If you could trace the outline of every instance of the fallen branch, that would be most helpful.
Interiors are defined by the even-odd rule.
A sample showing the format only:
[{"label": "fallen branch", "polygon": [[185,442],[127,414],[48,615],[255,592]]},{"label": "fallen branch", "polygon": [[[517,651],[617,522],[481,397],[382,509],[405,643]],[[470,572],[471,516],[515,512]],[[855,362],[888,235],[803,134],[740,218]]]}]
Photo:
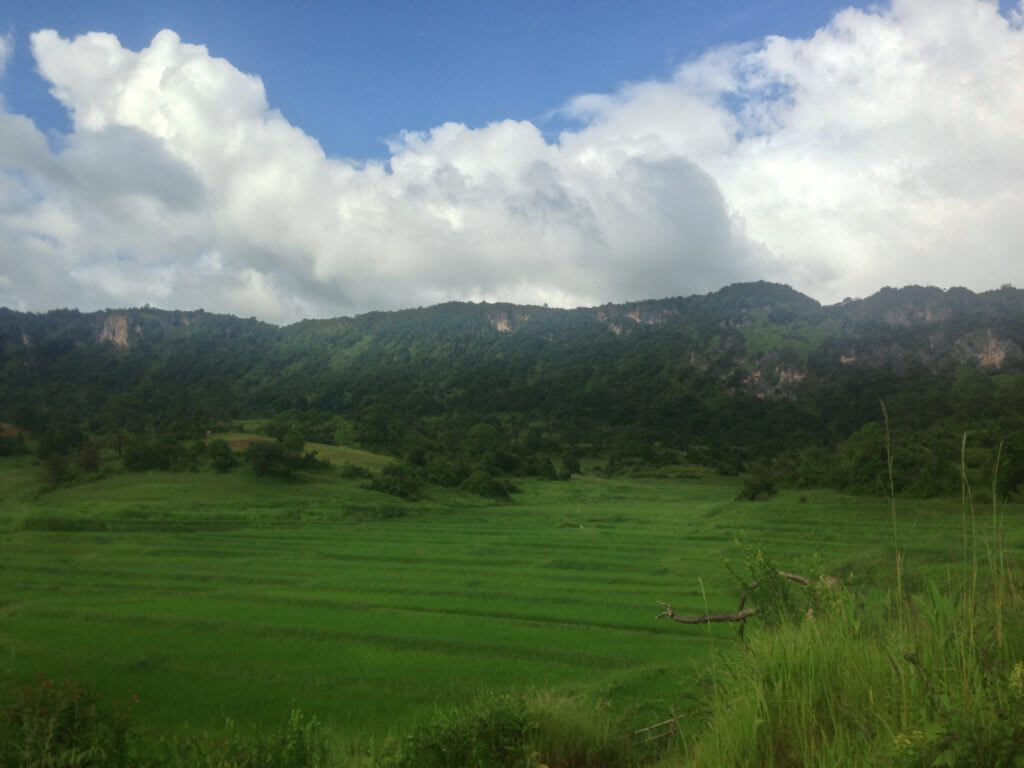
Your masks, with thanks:
[{"label": "fallen branch", "polygon": [[702,624],[718,622],[735,622],[742,621],[757,613],[757,608],[742,609],[734,613],[724,614],[708,614],[696,616],[680,616],[676,614],[669,603],[660,603],[662,610],[654,619],[668,618],[674,621],[685,624]]},{"label": "fallen branch", "polygon": [[[800,584],[807,587],[810,583],[810,580],[800,575],[783,571],[778,571],[778,575],[783,578]],[[755,583],[752,587],[757,585]]]},{"label": "fallen branch", "polygon": [[[737,610],[733,613],[680,616],[674,612],[670,604],[658,601],[663,609],[654,619],[667,618],[679,623],[692,625],[722,622],[742,622],[739,632],[742,638],[746,619],[758,613],[758,608],[744,608],[749,594],[758,587],[758,581],[749,583],[741,596]],[[808,578],[791,572],[777,571],[778,576],[782,578],[804,586],[809,586],[811,582]],[[828,579],[822,578],[822,583],[830,588],[835,583],[835,579]]]}]

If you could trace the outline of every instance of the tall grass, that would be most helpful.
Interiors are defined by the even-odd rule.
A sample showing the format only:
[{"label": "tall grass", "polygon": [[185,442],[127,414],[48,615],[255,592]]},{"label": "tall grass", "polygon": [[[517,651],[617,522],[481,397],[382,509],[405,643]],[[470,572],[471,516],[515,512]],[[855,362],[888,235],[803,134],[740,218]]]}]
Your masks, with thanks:
[{"label": "tall grass", "polygon": [[308,717],[298,710],[293,710],[284,724],[274,729],[255,730],[237,727],[231,720],[222,732],[215,734],[204,732],[163,739],[157,744],[141,739],[133,727],[132,704],[108,705],[76,683],[69,681],[59,683],[46,679],[37,684],[19,686],[0,692],[0,768],[324,768],[343,764],[332,755],[323,726],[315,717]]},{"label": "tall grass", "polygon": [[632,746],[599,705],[545,691],[526,694],[481,695],[466,706],[438,711],[432,720],[388,745],[375,760],[376,768],[596,768],[628,768],[634,764]]},{"label": "tall grass", "polygon": [[[743,657],[721,671],[706,710],[706,726],[667,762],[691,766],[1024,766],[1024,594],[1019,576],[1008,567],[1005,544],[1005,517],[994,492],[991,531],[978,530],[973,496],[965,468],[966,436],[961,445],[961,550],[960,563],[947,569],[944,580],[930,580],[915,594],[904,593],[904,552],[897,534],[895,496],[891,494],[896,587],[889,605],[862,602],[852,592],[838,591],[828,610],[752,633]],[[993,492],[1002,453],[999,449],[993,471]],[[887,444],[887,461],[891,482],[892,450]]]}]

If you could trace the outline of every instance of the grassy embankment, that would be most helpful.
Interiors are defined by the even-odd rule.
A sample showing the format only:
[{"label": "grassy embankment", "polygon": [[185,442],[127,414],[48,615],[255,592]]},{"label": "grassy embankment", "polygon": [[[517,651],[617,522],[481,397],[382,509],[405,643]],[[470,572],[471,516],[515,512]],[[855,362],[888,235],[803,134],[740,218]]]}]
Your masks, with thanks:
[{"label": "grassy embankment", "polygon": [[993,477],[990,508],[978,506],[963,468],[958,535],[946,544],[949,562],[937,569],[916,531],[906,532],[899,519],[909,511],[890,496],[891,532],[888,583],[891,587],[884,601],[859,602],[847,591],[818,591],[817,613],[796,611],[778,617],[775,627],[754,633],[739,659],[719,666],[705,712],[706,725],[662,765],[675,766],[1024,766],[1024,581],[1021,577],[1021,510],[998,502]]},{"label": "grassy embankment", "polygon": [[[764,504],[734,502],[736,487],[726,482],[575,478],[569,483],[526,482],[514,505],[491,505],[471,496],[433,489],[425,501],[409,505],[328,473],[304,476],[295,481],[257,480],[244,466],[222,476],[211,472],[123,474],[40,493],[31,458],[0,461],[0,547],[0,676],[4,681],[73,677],[107,700],[127,701],[136,693],[135,728],[147,739],[202,730],[224,731],[226,718],[263,727],[284,723],[293,707],[318,718],[355,753],[434,717],[437,708],[462,703],[477,692],[541,688],[606,702],[610,716],[628,730],[686,710],[702,699],[695,670],[720,669],[741,652],[733,626],[687,627],[652,620],[660,598],[683,614],[734,608],[737,590],[721,559],[738,556],[737,538],[765,548],[780,566],[792,570],[818,565],[847,583],[859,597],[834,617],[752,636],[752,648],[774,669],[803,691],[827,690],[832,678],[801,678],[807,668],[788,649],[832,647],[829,664],[850,663],[859,636],[868,647],[892,627],[888,615],[876,621],[892,571],[892,522],[883,502],[825,492],[785,493]],[[960,568],[964,520],[955,501],[903,503],[894,529],[906,558],[905,587],[920,592]],[[733,682],[717,684],[707,716],[726,724],[722,733],[785,731],[754,705],[771,706],[780,690],[763,679],[751,712],[729,709],[729,702],[750,697],[743,674],[759,674],[746,655]],[[894,681],[910,690],[913,674],[894,651],[876,657],[890,707]],[[885,734],[886,744],[928,741],[908,712],[906,728]],[[1006,527],[1003,555],[1018,562],[1024,545],[1019,525]],[[694,749],[715,764],[725,752],[712,735]],[[907,609],[895,626],[910,637],[921,631]],[[862,741],[856,721],[844,730],[854,748]],[[387,461],[346,452],[346,462]],[[1004,519],[1019,520],[1020,508],[1010,507]],[[737,764],[745,748],[736,736]],[[881,646],[903,650],[898,639]]]}]

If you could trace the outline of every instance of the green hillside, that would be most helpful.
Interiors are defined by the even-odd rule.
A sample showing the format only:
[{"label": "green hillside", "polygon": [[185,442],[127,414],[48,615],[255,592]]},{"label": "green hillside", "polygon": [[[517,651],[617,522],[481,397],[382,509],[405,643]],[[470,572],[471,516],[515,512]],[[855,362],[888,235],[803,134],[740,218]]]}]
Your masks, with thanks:
[{"label": "green hillside", "polygon": [[453,304],[327,320],[309,320],[285,327],[203,312],[170,312],[149,308],[82,313],[69,309],[34,315],[0,309],[0,419],[74,450],[87,434],[115,446],[130,436],[160,435],[181,441],[233,429],[242,419],[277,419],[279,440],[292,428],[307,442],[348,445],[424,464],[482,457],[467,435],[476,424],[489,424],[497,433],[484,452],[490,473],[542,475],[567,452],[609,464],[610,470],[686,462],[733,473],[767,461],[786,482],[877,492],[878,461],[861,460],[866,450],[877,456],[881,399],[887,403],[901,443],[918,446],[905,491],[921,494],[955,491],[958,433],[971,429],[974,446],[992,452],[1002,439],[1012,466],[1003,479],[1010,491],[1024,479],[1017,460],[1024,448],[1024,291],[1006,287],[989,293],[909,287],[827,307],[783,285],[752,283],[730,286],[712,294],[570,310],[503,304]]}]

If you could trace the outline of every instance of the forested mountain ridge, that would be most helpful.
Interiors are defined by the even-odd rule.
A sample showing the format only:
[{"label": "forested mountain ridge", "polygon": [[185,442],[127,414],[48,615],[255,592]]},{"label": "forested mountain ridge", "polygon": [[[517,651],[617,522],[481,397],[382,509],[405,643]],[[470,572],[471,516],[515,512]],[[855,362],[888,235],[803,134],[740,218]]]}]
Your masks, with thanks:
[{"label": "forested mountain ridge", "polygon": [[214,421],[293,410],[344,416],[363,445],[402,454],[424,445],[440,449],[469,424],[490,420],[519,438],[532,425],[564,443],[597,445],[625,456],[658,447],[720,458],[725,452],[748,458],[837,445],[879,416],[878,398],[885,398],[899,428],[921,432],[940,423],[960,429],[987,423],[994,432],[1024,434],[1019,415],[1024,409],[1024,291],[1009,287],[978,294],[965,289],[885,288],[871,297],[825,306],[787,286],[760,282],[732,285],[712,294],[568,310],[500,303],[458,303],[324,320],[306,320],[286,327],[201,311],[164,311],[148,307],[87,313],[62,309],[40,314],[0,310],[0,419],[29,428],[72,422],[96,431],[122,421],[132,429],[195,433]]}]

